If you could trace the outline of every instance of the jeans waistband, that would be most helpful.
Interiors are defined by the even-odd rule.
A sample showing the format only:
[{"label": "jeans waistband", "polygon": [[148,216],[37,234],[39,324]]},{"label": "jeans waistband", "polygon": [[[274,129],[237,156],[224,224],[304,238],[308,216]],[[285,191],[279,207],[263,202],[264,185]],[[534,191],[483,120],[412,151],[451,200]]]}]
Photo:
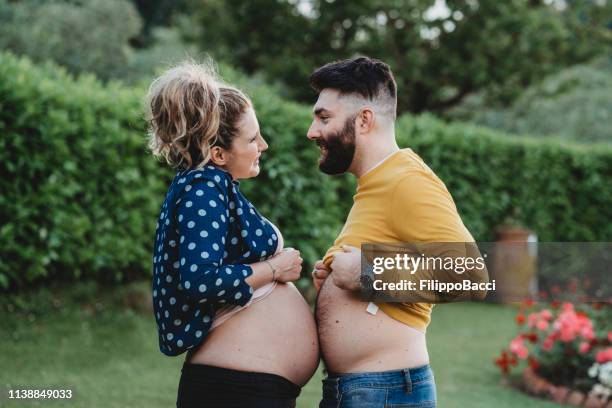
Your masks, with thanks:
[{"label": "jeans waistband", "polygon": [[403,386],[410,388],[415,384],[433,379],[433,373],[429,364],[418,367],[387,371],[377,372],[349,373],[329,373],[323,384],[336,386],[340,389],[367,386],[374,387],[378,386],[383,387]]}]

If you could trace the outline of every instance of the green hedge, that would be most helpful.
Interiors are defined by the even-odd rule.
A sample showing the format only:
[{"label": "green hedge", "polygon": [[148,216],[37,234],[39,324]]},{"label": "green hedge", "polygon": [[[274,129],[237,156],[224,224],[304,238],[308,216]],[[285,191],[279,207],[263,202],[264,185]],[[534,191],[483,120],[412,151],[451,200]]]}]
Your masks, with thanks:
[{"label": "green hedge", "polygon": [[[0,52],[0,255],[0,288],[20,288],[32,283],[43,284],[50,279],[62,281],[89,278],[102,282],[115,282],[150,276],[155,223],[172,171],[152,158],[145,148],[143,109],[144,90],[126,88],[116,84],[104,86],[91,76],[75,79],[56,66],[33,66],[30,61]],[[399,142],[419,152],[447,184],[466,223],[477,239],[490,239],[495,228],[510,216],[534,229],[544,240],[610,240],[612,236],[612,150],[563,146],[546,142],[509,140],[483,128],[445,124],[429,116],[402,118],[398,127]],[[271,146],[262,159],[263,172],[258,178],[241,183],[241,188],[262,212],[282,228],[287,244],[301,249],[308,266],[321,255],[338,231],[352,202],[354,183],[350,176],[326,177],[315,168],[318,151],[305,136],[310,120],[310,108],[286,102],[268,88],[241,79],[234,73],[225,69],[228,78],[246,89],[254,101],[262,131]]]},{"label": "green hedge", "polygon": [[609,145],[593,146],[577,146],[558,141],[510,137],[486,128],[463,124],[448,124],[430,116],[425,115],[418,118],[402,117],[397,132],[400,145],[412,147],[445,182],[455,201],[465,224],[479,241],[494,240],[496,228],[505,223],[523,225],[536,232],[541,241],[612,241],[612,149]]},{"label": "green hedge", "polygon": [[95,277],[103,281],[111,281],[132,274],[143,275],[151,258],[152,218],[158,206],[153,198],[155,193],[162,194],[162,174],[155,162],[146,159],[140,98],[138,92],[113,85],[104,88],[94,77],[84,77],[75,82],[66,72],[55,67],[35,67],[27,60],[0,53],[0,166],[2,194],[0,198],[0,283],[4,286],[22,286],[41,278],[68,280],[84,277]]},{"label": "green hedge", "polygon": [[[68,281],[80,278],[93,278],[101,282],[115,282],[150,275],[154,231],[159,209],[174,171],[153,159],[147,151],[143,110],[145,89],[128,89],[114,83],[106,87],[91,76],[75,79],[56,66],[36,66],[9,53],[0,54],[0,197],[0,287],[22,287],[36,281],[43,283],[48,279]],[[258,179],[246,181],[240,187],[269,218],[280,224],[288,244],[300,249],[311,264],[337,233],[342,221],[342,210],[336,206],[336,192],[342,179],[330,179],[319,173],[316,167],[317,153],[305,138],[309,114],[304,108],[283,101],[264,88],[256,87],[251,95],[259,112],[262,131],[272,146],[262,159],[263,173]]]}]

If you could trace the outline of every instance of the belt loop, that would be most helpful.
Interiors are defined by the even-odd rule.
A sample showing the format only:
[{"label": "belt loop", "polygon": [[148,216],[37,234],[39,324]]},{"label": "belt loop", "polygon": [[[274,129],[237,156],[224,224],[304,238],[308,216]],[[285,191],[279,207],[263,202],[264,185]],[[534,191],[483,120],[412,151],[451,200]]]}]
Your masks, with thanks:
[{"label": "belt loop", "polygon": [[404,369],[403,368],[402,373],[404,377],[405,384],[405,388],[406,394],[408,394],[412,393],[412,382],[409,369]]},{"label": "belt loop", "polygon": [[334,380],[335,384],[334,383],[335,387],[336,398],[337,398],[339,402],[341,397],[340,392],[340,377],[336,377]]},{"label": "belt loop", "polygon": [[340,387],[340,377],[338,376],[333,377],[335,378],[330,378],[329,373],[327,373],[327,378],[324,380],[331,384],[328,384],[333,387],[334,397],[334,398],[339,404],[340,398],[341,400]]},{"label": "belt loop", "polygon": [[339,382],[340,384],[340,379],[341,378],[337,377],[332,379],[333,380],[334,394],[334,398],[336,405],[337,408],[340,408],[341,395],[340,391],[340,387]]}]

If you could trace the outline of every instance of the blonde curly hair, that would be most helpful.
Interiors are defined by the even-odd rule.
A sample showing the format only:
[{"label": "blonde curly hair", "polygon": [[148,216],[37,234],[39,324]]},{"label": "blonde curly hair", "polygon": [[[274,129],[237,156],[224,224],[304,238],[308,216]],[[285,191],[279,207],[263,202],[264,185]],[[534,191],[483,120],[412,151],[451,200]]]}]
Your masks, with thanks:
[{"label": "blonde curly hair", "polygon": [[252,104],[248,97],[239,90],[221,82],[211,61],[204,63],[197,63],[193,61],[185,61],[169,69],[153,81],[147,94],[148,146],[153,154],[164,159],[172,167],[183,169],[194,169],[203,167],[210,159],[212,146],[220,146],[226,149],[231,149],[231,143],[237,132],[236,125],[240,117]]}]

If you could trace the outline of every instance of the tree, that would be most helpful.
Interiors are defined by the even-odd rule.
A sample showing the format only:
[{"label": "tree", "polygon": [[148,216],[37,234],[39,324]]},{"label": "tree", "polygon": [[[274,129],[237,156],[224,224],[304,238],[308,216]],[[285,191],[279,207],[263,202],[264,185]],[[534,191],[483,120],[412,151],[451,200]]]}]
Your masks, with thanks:
[{"label": "tree", "polygon": [[361,54],[378,58],[390,64],[396,75],[399,87],[399,106],[401,111],[421,112],[427,110],[441,112],[460,103],[466,96],[479,91],[486,91],[490,98],[509,103],[528,85],[561,68],[587,60],[610,49],[610,22],[612,7],[606,2],[518,0],[354,0],[349,2],[329,0],[258,0],[247,2],[235,0],[191,0],[190,13],[199,30],[190,37],[202,48],[250,73],[262,71],[269,80],[283,82],[289,95],[300,100],[312,100],[312,94],[307,85],[307,78],[314,68],[330,61]]},{"label": "tree", "polygon": [[126,68],[130,54],[129,40],[139,34],[141,27],[141,19],[133,6],[128,0],[84,0],[77,3],[66,1],[45,2],[34,0],[28,0],[15,3],[0,0],[0,48],[5,48],[29,57],[36,61],[52,60],[64,66],[72,73],[93,72],[103,79],[119,77]]},{"label": "tree", "polygon": [[148,46],[155,40],[153,30],[156,27],[167,27],[172,21],[172,19],[176,12],[184,7],[184,0],[132,0],[138,11],[143,21],[143,26],[142,31],[138,37],[134,42],[136,46]]},{"label": "tree", "polygon": [[588,64],[576,65],[549,76],[542,81],[529,87],[508,107],[499,107],[491,106],[478,95],[470,96],[460,105],[448,113],[451,118],[470,121],[490,127],[521,135],[527,134],[542,137],[558,137],[583,143],[603,142],[612,144],[612,99],[612,57],[608,56],[596,60]]}]

